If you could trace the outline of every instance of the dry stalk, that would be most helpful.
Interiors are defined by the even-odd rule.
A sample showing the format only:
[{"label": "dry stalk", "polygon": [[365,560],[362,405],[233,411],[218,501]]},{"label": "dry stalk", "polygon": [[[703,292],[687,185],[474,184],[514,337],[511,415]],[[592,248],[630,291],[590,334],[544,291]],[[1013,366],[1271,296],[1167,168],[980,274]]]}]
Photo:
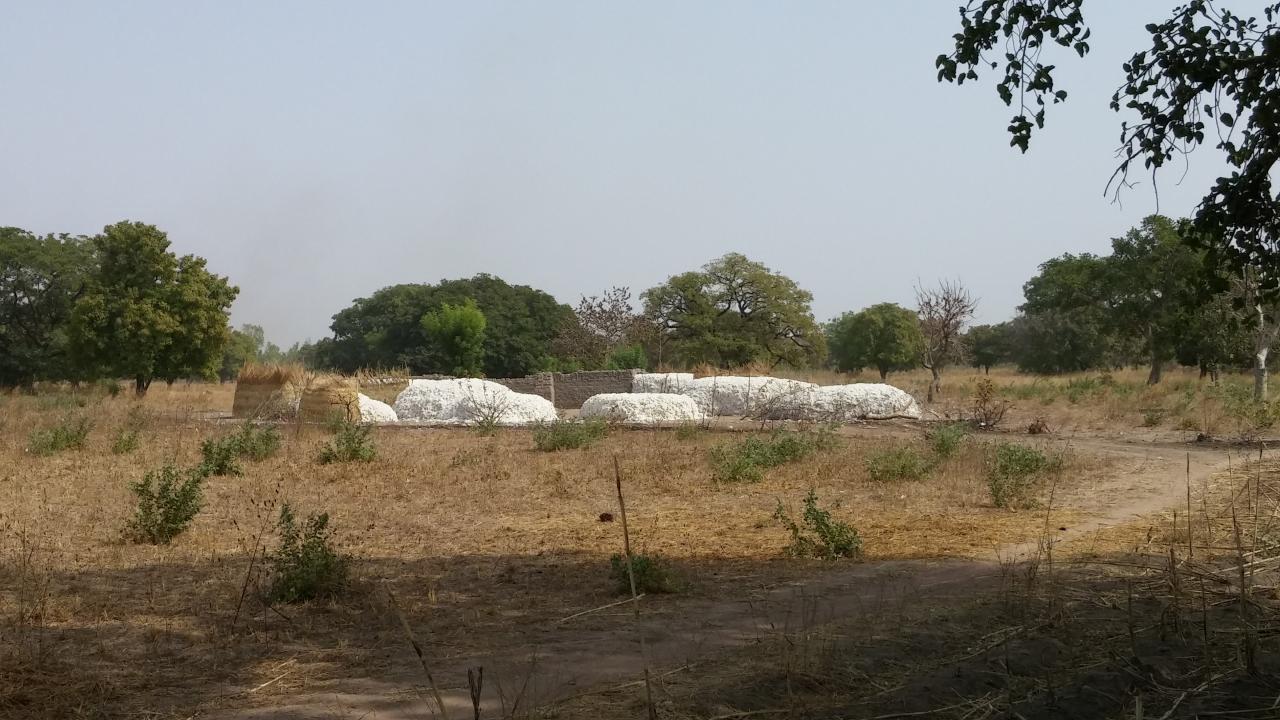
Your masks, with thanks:
[{"label": "dry stalk", "polygon": [[643,668],[646,703],[649,720],[657,720],[656,706],[653,701],[647,650],[643,629],[640,624],[640,598],[636,585],[629,534],[629,529],[618,459],[614,454],[613,461],[616,488],[624,539],[624,553],[632,599],[636,631],[639,638]]},{"label": "dry stalk", "polygon": [[405,617],[399,607],[389,585],[384,582],[384,587],[392,608],[400,622],[401,626],[417,657],[423,669],[439,711],[440,717],[444,720],[448,720],[448,713],[421,646],[414,635]]}]

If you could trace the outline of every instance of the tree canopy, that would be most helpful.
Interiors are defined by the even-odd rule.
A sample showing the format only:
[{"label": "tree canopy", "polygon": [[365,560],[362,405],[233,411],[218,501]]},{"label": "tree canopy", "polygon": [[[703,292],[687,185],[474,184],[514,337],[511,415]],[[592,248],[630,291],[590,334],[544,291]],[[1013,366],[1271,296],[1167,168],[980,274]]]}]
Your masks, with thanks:
[{"label": "tree canopy", "polygon": [[723,368],[737,367],[756,362],[802,366],[825,358],[825,339],[811,311],[812,294],[798,286],[793,280],[737,253],[730,253],[703,266],[702,270],[686,272],[669,278],[667,282],[644,292],[645,315],[656,327],[657,361],[689,366],[704,363]]},{"label": "tree canopy", "polygon": [[0,385],[29,385],[38,380],[76,379],[78,375],[71,363],[66,325],[95,263],[93,246],[84,238],[64,235],[38,237],[20,228],[0,227]]},{"label": "tree canopy", "polygon": [[98,261],[72,311],[69,324],[71,350],[79,364],[93,373],[133,377],[137,394],[144,394],[155,377],[170,381],[186,377],[214,377],[222,361],[222,352],[229,335],[227,312],[238,291],[225,278],[207,272],[205,259],[190,255],[178,257],[170,251],[167,235],[152,225],[126,221],[109,226],[92,239]]},{"label": "tree canopy", "polygon": [[470,298],[485,318],[483,373],[490,377],[518,377],[538,371],[550,362],[552,342],[573,311],[543,291],[520,285],[511,285],[497,277],[481,274],[468,279],[449,280],[434,284],[401,284],[380,289],[367,298],[360,298],[332,318],[333,339],[317,343],[314,350],[317,363],[350,372],[362,367],[406,367],[413,373],[448,373],[451,369],[439,346],[430,339],[422,323],[423,315],[439,310],[444,304],[463,305]]},{"label": "tree canopy", "polygon": [[858,371],[867,367],[875,368],[883,381],[891,371],[909,370],[920,366],[923,339],[917,314],[894,303],[881,303],[856,312],[845,313],[828,325],[827,333],[829,352],[836,369],[846,372]]},{"label": "tree canopy", "polygon": [[[1191,0],[1174,8],[1167,20],[1146,25],[1151,47],[1137,50],[1122,67],[1123,78],[1110,103],[1113,110],[1135,116],[1122,122],[1118,152],[1120,160],[1107,188],[1117,194],[1129,185],[1131,172],[1150,172],[1154,186],[1162,167],[1181,160],[1208,140],[1234,170],[1214,183],[1199,204],[1194,219],[1199,233],[1184,239],[1206,243],[1216,261],[1228,261],[1238,270],[1251,266],[1268,270],[1260,279],[1259,290],[1275,296],[1280,289],[1280,201],[1270,179],[1280,155],[1280,27],[1280,3],[1267,3],[1261,19],[1238,15],[1210,0]],[[978,80],[980,71],[993,70],[1003,74],[995,87],[1005,105],[1018,105],[1009,126],[1011,144],[1026,152],[1034,128],[1044,127],[1046,105],[1066,100],[1068,94],[1054,85],[1054,65],[1042,60],[1042,53],[1055,44],[1082,56],[1089,52],[1089,31],[1080,0],[971,0],[960,8],[961,30],[953,36],[953,50],[937,57],[938,80],[960,84]]]},{"label": "tree canopy", "polygon": [[475,377],[481,373],[484,356],[484,342],[486,319],[473,299],[468,298],[464,303],[457,305],[443,303],[439,309],[425,313],[420,321],[428,339],[437,350],[452,375],[463,377]]}]

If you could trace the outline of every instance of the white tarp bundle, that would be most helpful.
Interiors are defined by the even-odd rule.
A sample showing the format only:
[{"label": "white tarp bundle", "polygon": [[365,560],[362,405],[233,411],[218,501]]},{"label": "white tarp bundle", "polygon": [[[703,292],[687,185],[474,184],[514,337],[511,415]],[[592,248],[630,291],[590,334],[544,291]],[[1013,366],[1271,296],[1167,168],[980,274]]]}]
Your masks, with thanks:
[{"label": "white tarp bundle", "polygon": [[610,393],[592,396],[585,401],[578,415],[582,418],[603,418],[611,422],[639,425],[675,425],[703,420],[705,416],[694,399],[684,395],[665,393]]},{"label": "white tarp bundle", "polygon": [[444,380],[411,380],[409,386],[395,399],[394,410],[401,421],[421,422],[444,425],[473,425],[483,422],[506,426],[517,426],[557,421],[558,417],[552,402],[537,395],[517,393],[500,384],[480,379],[465,378]]},{"label": "white tarp bundle", "polygon": [[899,418],[919,419],[922,413],[914,398],[903,390],[886,384],[874,383],[859,383],[855,384],[816,387],[806,392],[787,396],[764,414],[771,419],[789,419],[838,422],[842,421]]},{"label": "white tarp bundle", "polygon": [[676,373],[638,373],[633,376],[632,383],[632,393],[682,393],[684,388],[694,380],[694,373]]},{"label": "white tarp bundle", "polygon": [[795,398],[807,396],[817,385],[801,381],[763,376],[753,377],[731,376],[716,376],[695,379],[686,384],[680,392],[694,399],[702,411],[709,415],[744,417],[768,414],[771,407],[793,403]]},{"label": "white tarp bundle", "polygon": [[358,398],[361,423],[379,423],[398,422],[398,415],[391,406],[385,403],[359,393]]}]

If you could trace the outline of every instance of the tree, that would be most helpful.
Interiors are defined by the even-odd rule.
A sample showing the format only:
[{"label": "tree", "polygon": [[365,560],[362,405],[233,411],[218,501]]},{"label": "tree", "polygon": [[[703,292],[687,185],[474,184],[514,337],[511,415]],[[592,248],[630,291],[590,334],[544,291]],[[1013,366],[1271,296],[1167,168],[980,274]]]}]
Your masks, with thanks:
[{"label": "tree", "polygon": [[207,272],[205,259],[189,255],[179,258],[168,250],[170,243],[165,233],[150,225],[127,221],[106,227],[103,233],[91,239],[99,260],[71,314],[69,329],[73,355],[86,369],[134,378],[136,395],[144,395],[155,377],[171,382],[181,377],[214,377],[229,335],[227,311],[239,290],[225,279]]},{"label": "tree", "polygon": [[92,246],[84,238],[65,235],[39,237],[18,228],[0,227],[0,386],[29,386],[39,379],[73,379],[77,377],[70,361],[66,328],[74,303],[82,291],[95,262]]},{"label": "tree", "polygon": [[594,370],[609,365],[611,355],[626,347],[636,347],[644,342],[648,327],[643,318],[636,313],[631,303],[631,293],[628,287],[613,287],[601,296],[582,297],[574,311],[574,315],[566,320],[554,341],[553,350],[556,356]]},{"label": "tree", "polygon": [[811,311],[812,295],[798,286],[793,280],[737,253],[730,253],[707,264],[700,270],[673,276],[665,283],[644,292],[645,314],[657,329],[657,348],[674,356],[670,358],[659,357],[657,361],[673,360],[687,366],[706,363],[722,368],[738,367],[760,360],[774,366],[783,363],[800,366],[821,360],[825,354],[825,341]]},{"label": "tree", "polygon": [[486,318],[483,373],[490,377],[519,377],[545,368],[552,354],[552,341],[573,311],[546,293],[526,286],[512,285],[490,275],[481,274],[468,279],[442,281],[438,285],[404,284],[383,288],[336,314],[331,325],[334,337],[316,342],[312,355],[319,365],[350,372],[363,367],[405,367],[415,373],[449,372],[449,364],[427,336],[420,320],[424,314],[438,310],[444,304],[462,305],[470,297]]},{"label": "tree", "polygon": [[231,329],[224,347],[218,374],[219,379],[224,382],[236,379],[243,367],[248,363],[259,359],[264,337],[261,327],[252,325],[242,325],[240,329]]},{"label": "tree", "polygon": [[1268,401],[1268,357],[1271,349],[1280,339],[1280,303],[1268,298],[1262,291],[1264,273],[1258,268],[1245,267],[1235,282],[1235,292],[1252,330],[1254,368],[1254,400],[1261,402]]},{"label": "tree", "polygon": [[463,304],[457,305],[445,303],[437,310],[424,314],[420,322],[428,338],[443,356],[451,374],[464,377],[475,377],[481,374],[484,355],[485,316],[478,308],[474,300],[468,298]]},{"label": "tree", "polygon": [[982,368],[987,375],[992,366],[1009,361],[1013,357],[1012,349],[1013,339],[1011,323],[1006,322],[994,325],[979,325],[971,327],[964,335],[964,342],[972,368]]},{"label": "tree", "polygon": [[921,364],[931,372],[931,380],[927,393],[927,401],[932,402],[941,391],[941,375],[944,368],[960,359],[963,353],[962,330],[976,310],[976,301],[959,282],[941,281],[937,288],[930,289],[916,288],[919,321],[923,339]]},{"label": "tree", "polygon": [[883,382],[891,371],[908,370],[918,366],[923,346],[919,320],[915,313],[892,303],[880,303],[855,313],[846,313],[828,325],[827,333],[830,355],[837,369],[844,372],[858,371],[866,367],[876,367]]},{"label": "tree", "polygon": [[[1124,80],[1110,102],[1114,111],[1135,113],[1136,122],[1122,122],[1118,166],[1108,186],[1117,194],[1129,185],[1129,173],[1136,168],[1151,172],[1154,185],[1159,171],[1172,161],[1180,161],[1210,138],[1234,172],[1218,179],[1199,204],[1195,214],[1196,236],[1186,239],[1210,241],[1210,253],[1242,273],[1248,267],[1272,268],[1280,265],[1280,201],[1270,176],[1280,158],[1280,93],[1275,92],[1280,80],[1280,2],[1264,6],[1265,22],[1237,15],[1210,0],[1191,0],[1175,8],[1167,20],[1145,26],[1151,38],[1151,49],[1138,51],[1123,66]],[[1004,68],[996,89],[1007,106],[1018,98],[1018,114],[1010,121],[1011,144],[1027,151],[1033,127],[1043,127],[1046,102],[1065,101],[1067,93],[1054,87],[1053,65],[1041,62],[1041,54],[1050,43],[1070,48],[1083,57],[1089,50],[1089,31],[1081,10],[1082,0],[972,0],[960,8],[961,31],[954,36],[954,50],[937,58],[938,80],[957,83],[978,79],[978,70]],[[1263,277],[1258,292],[1273,297],[1280,292],[1280,276]],[[989,55],[1000,44],[1004,58],[992,61]]]},{"label": "tree", "polygon": [[1126,339],[1117,337],[1112,320],[1111,294],[1108,285],[1112,276],[1108,271],[1106,259],[1087,253],[1079,255],[1065,254],[1042,263],[1038,274],[1023,285],[1025,303],[1019,308],[1023,314],[1014,321],[1015,352],[1014,359],[1021,370],[1046,374],[1078,371],[1129,363],[1137,352]]}]

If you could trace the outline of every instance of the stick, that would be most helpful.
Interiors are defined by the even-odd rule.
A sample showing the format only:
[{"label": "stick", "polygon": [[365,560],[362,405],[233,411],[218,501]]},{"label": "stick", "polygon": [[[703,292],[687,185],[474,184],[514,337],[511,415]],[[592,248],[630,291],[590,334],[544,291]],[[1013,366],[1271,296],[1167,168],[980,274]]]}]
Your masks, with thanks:
[{"label": "stick", "polygon": [[628,576],[632,598],[634,602],[633,607],[637,633],[639,637],[644,673],[644,681],[646,696],[646,702],[649,720],[657,720],[657,712],[653,699],[645,640],[643,630],[640,625],[640,613],[639,594],[636,586],[629,535],[629,529],[622,486],[620,470],[616,453],[613,458],[615,474],[615,481],[624,536],[624,551]]},{"label": "stick", "polygon": [[384,582],[384,588],[387,593],[392,608],[399,619],[406,636],[417,656],[427,678],[442,719],[448,720],[448,714],[422,649],[415,637],[406,619],[401,611],[389,586]]},{"label": "stick", "polygon": [[480,704],[483,681],[483,667],[479,666],[476,668],[468,668],[468,684],[473,707],[474,720],[481,720],[481,708]]},{"label": "stick", "polygon": [[562,623],[572,619],[628,603],[637,601],[646,595],[642,593],[637,596],[632,598],[627,598],[602,606],[579,612],[569,616],[560,619],[555,622]]},{"label": "stick", "polygon": [[1188,558],[1193,558],[1192,519],[1191,480],[1191,460],[1189,451],[1186,456],[1186,478],[1187,524],[1187,536]]}]

